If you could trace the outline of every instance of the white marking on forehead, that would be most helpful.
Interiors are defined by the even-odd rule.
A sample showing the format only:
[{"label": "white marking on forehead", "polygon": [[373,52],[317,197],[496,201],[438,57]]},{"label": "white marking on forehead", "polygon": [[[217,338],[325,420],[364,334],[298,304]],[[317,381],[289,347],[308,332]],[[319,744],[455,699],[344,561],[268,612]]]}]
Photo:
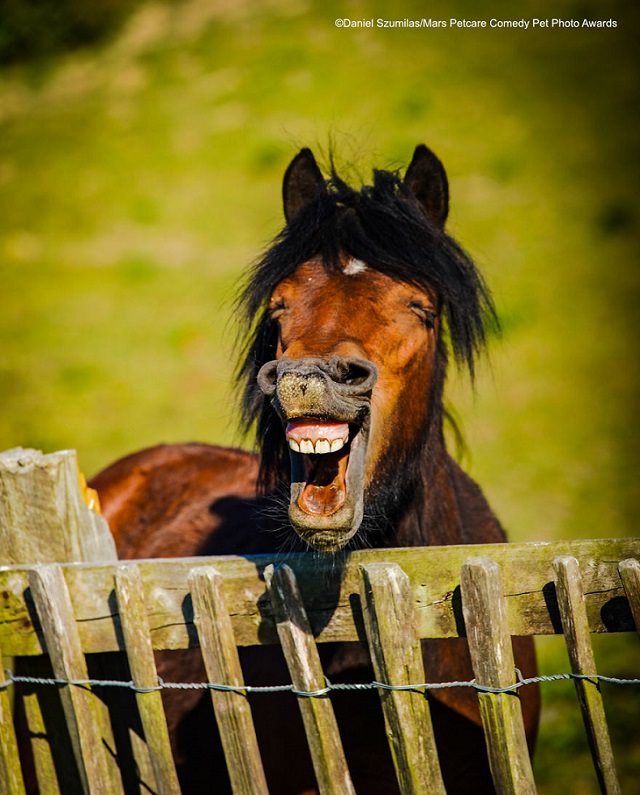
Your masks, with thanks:
[{"label": "white marking on forehead", "polygon": [[343,272],[344,274],[349,276],[356,275],[365,271],[368,266],[362,261],[357,259],[351,258],[344,267]]}]

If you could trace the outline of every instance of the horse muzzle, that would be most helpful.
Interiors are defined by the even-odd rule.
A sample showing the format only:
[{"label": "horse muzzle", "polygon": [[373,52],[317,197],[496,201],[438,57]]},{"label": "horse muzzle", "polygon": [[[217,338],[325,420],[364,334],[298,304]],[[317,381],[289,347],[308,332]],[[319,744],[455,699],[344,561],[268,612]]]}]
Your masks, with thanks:
[{"label": "horse muzzle", "polygon": [[257,380],[262,391],[271,398],[272,406],[282,420],[290,454],[291,474],[291,494],[288,514],[293,527],[310,546],[323,552],[335,552],[344,547],[357,531],[363,518],[365,468],[372,390],[377,378],[377,369],[372,363],[362,359],[333,358],[329,359],[308,358],[295,360],[285,358],[267,363],[258,373]]}]

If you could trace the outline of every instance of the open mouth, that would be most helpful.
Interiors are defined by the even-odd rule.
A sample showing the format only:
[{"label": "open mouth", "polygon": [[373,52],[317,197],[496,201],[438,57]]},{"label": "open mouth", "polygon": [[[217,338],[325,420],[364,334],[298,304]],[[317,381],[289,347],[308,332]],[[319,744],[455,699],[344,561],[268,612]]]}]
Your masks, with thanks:
[{"label": "open mouth", "polygon": [[302,472],[297,471],[296,476],[302,475],[303,487],[297,499],[298,507],[306,513],[316,515],[332,515],[344,504],[347,495],[346,474],[350,450],[350,429],[348,423],[336,422],[319,422],[315,420],[302,418],[290,421],[286,428],[286,436],[290,449],[300,454],[297,470],[302,464]]},{"label": "open mouth", "polygon": [[294,525],[300,529],[310,546],[323,551],[334,551],[343,547],[357,530],[362,518],[362,487],[366,442],[363,428],[355,424],[334,420],[321,420],[305,417],[288,420],[285,432],[290,451],[292,483],[289,516]]},{"label": "open mouth", "polygon": [[369,432],[372,390],[377,378],[377,368],[372,362],[359,358],[342,358],[335,356],[327,359],[308,357],[296,360],[284,357],[263,364],[257,375],[257,384],[282,422],[289,451],[291,470],[291,489],[288,515],[293,528],[312,547],[323,552],[334,552],[343,548],[358,530],[363,519],[365,467]]}]

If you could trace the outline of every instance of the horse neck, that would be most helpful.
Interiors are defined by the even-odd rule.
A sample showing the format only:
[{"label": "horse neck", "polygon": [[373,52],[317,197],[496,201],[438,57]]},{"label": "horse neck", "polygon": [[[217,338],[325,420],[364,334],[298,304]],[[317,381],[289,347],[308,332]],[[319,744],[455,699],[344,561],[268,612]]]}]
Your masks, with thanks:
[{"label": "horse neck", "polygon": [[458,493],[459,469],[447,452],[443,426],[444,411],[443,404],[443,395],[447,364],[447,355],[443,342],[439,340],[429,403],[429,411],[422,445],[417,458],[413,463],[414,472],[404,473],[413,482],[389,538],[389,546],[444,545],[462,543],[464,531],[463,510]]},{"label": "horse neck", "polygon": [[433,429],[420,461],[417,476],[413,481],[412,498],[407,502],[387,540],[389,546],[445,545],[462,543],[464,531],[462,513],[456,486],[456,466],[447,452],[441,424],[437,429]]}]

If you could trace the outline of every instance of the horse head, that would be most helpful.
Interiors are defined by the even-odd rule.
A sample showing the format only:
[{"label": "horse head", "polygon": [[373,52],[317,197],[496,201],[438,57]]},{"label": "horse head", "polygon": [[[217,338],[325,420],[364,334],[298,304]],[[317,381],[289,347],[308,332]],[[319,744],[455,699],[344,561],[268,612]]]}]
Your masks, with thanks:
[{"label": "horse head", "polygon": [[425,484],[419,482],[429,441],[443,451],[441,394],[447,357],[441,330],[446,321],[454,351],[472,366],[474,355],[484,339],[482,315],[492,305],[481,279],[467,255],[443,230],[448,211],[448,182],[442,163],[426,146],[418,146],[403,179],[387,171],[374,171],[374,184],[355,191],[335,175],[325,181],[310,150],[303,148],[286,171],[283,188],[286,228],[252,273],[243,295],[248,315],[258,314],[240,373],[245,382],[245,420],[257,420],[265,483],[283,475],[287,451],[290,488],[288,521],[309,546],[328,553],[344,548],[357,532],[370,504],[376,503],[386,515]]}]

